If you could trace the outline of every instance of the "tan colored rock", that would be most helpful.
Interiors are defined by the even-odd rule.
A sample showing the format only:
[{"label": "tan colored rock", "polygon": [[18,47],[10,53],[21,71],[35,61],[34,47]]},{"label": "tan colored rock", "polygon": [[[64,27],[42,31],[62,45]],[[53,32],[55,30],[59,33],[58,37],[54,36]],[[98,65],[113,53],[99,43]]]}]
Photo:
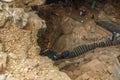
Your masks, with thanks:
[{"label": "tan colored rock", "polygon": [[104,11],[101,11],[98,16],[98,20],[110,21],[109,20],[107,16]]},{"label": "tan colored rock", "polygon": [[17,56],[13,53],[9,53],[8,56],[9,58],[13,59],[17,59]]},{"label": "tan colored rock", "polygon": [[33,0],[35,1],[31,0],[25,0],[27,1],[23,0],[24,3],[28,3],[29,6],[38,5],[43,5],[44,4],[46,0]]},{"label": "tan colored rock", "polygon": [[11,2],[15,0],[13,0],[0,0],[6,2]]},{"label": "tan colored rock", "polygon": [[[7,76],[6,80],[45,80],[43,79],[51,80],[49,79],[56,80],[72,80],[64,73],[59,71],[58,68],[57,68],[53,66],[53,62],[49,59],[47,57],[43,57],[39,56],[40,50],[40,48],[37,43],[38,35],[37,37],[38,31],[41,35],[43,33],[39,32],[42,30],[40,29],[46,29],[46,25],[45,21],[38,17],[36,14],[32,13],[28,13],[23,10],[25,9],[19,8],[9,8],[8,11],[6,9],[1,12],[0,13],[1,13],[6,16],[5,18],[5,22],[2,28],[0,28],[0,39],[1,41],[4,45],[5,46],[4,51],[7,53],[6,56],[1,63],[0,70],[6,69],[5,71],[5,75]],[[8,57],[8,59],[7,64],[5,64],[7,55]],[[22,23],[23,25],[25,20],[27,22],[23,27]],[[10,20],[6,22],[7,19],[8,20],[8,19]],[[1,19],[3,18],[1,17],[0,17]],[[3,55],[2,53],[1,55]],[[3,14],[4,13],[6,14]],[[1,58],[2,60],[2,57]]]},{"label": "tan colored rock", "polygon": [[100,13],[98,15],[98,20],[109,21],[111,21],[119,24],[119,21],[120,23],[118,16],[119,18],[119,10],[118,10],[112,5],[108,3],[109,4],[105,4],[104,9],[104,11],[100,11]]},{"label": "tan colored rock", "polygon": [[26,27],[26,26],[28,22],[29,15],[23,11],[25,10],[21,8],[14,8],[10,10],[11,12],[10,16],[12,16],[14,23],[16,23],[18,27],[22,28]]},{"label": "tan colored rock", "polygon": [[6,75],[4,74],[0,74],[0,80],[5,80],[6,79]]},{"label": "tan colored rock", "polygon": [[104,79],[105,80],[109,80],[109,77],[107,77],[111,75],[108,73],[107,72],[107,66],[103,63],[96,59],[94,60],[93,60],[84,65],[83,64],[80,68],[80,71],[82,75],[77,78],[76,80],[77,80],[81,79],[80,80],[84,79],[82,80],[87,79],[94,80],[95,79],[99,80]]},{"label": "tan colored rock", "polygon": [[120,64],[119,59],[116,59],[116,61],[113,67],[113,71],[114,79],[116,80],[120,80],[120,75],[119,77],[120,73]]},{"label": "tan colored rock", "polygon": [[3,52],[4,50],[4,46],[1,42],[0,44],[0,52]]},{"label": "tan colored rock", "polygon": [[9,63],[7,64],[10,65],[6,68],[10,71],[6,71],[6,73],[8,76],[11,75],[10,77],[14,76],[14,78],[22,80],[26,79],[31,80],[45,80],[43,79],[50,80],[50,79],[57,80],[55,79],[60,80],[64,79],[67,80],[71,80],[65,73],[58,71],[59,70],[55,67],[54,67],[52,62],[47,58],[39,57],[40,56],[35,56],[34,59],[30,58],[19,60],[10,59]]},{"label": "tan colored rock", "polygon": [[72,33],[72,32],[75,26],[76,28],[78,26],[79,28],[82,24],[80,22],[76,21],[69,17],[63,17],[62,24],[62,29],[64,33],[64,34],[68,34]]},{"label": "tan colored rock", "polygon": [[[93,73],[97,71],[102,70],[100,71],[104,70],[106,66],[101,62],[99,60],[95,59],[96,60],[93,60],[82,66],[80,68],[82,72],[87,71],[85,72],[89,71],[87,72],[92,71],[93,71]],[[101,65],[102,65],[102,66],[101,67]],[[102,73],[103,72],[101,72],[101,73]]]},{"label": "tan colored rock", "polygon": [[9,76],[4,80],[20,80],[14,77]]},{"label": "tan colored rock", "polygon": [[[24,12],[24,9],[20,8],[9,8],[9,6],[7,4],[3,4],[4,7],[1,7],[2,10],[0,16],[0,27],[6,27],[11,26],[9,24],[15,23],[13,24],[18,26],[16,27],[23,28],[24,28],[27,24],[29,16],[28,14]],[[11,19],[11,21],[8,20]]]},{"label": "tan colored rock", "polygon": [[[1,35],[0,33],[1,39],[4,43],[5,41],[5,51],[15,53],[19,55],[20,56],[24,56],[25,57],[27,50],[30,46],[31,42],[30,41],[30,35],[29,37],[30,33],[29,31],[27,32],[28,31],[25,32],[24,30],[20,30],[20,29],[16,27],[13,29],[7,30],[9,29],[0,30]],[[5,35],[7,36],[4,36]],[[27,42],[24,42],[25,41]],[[22,54],[19,54],[20,53]]]},{"label": "tan colored rock", "polygon": [[7,21],[7,17],[4,15],[8,15],[4,12],[2,14],[1,12],[0,19],[0,26],[1,28],[5,26],[5,24]]},{"label": "tan colored rock", "polygon": [[[58,70],[50,70],[49,73],[44,76],[38,79],[41,80],[51,80],[49,79],[56,80],[71,80],[65,73],[57,71]],[[53,77],[53,75],[54,75],[54,76]]]},{"label": "tan colored rock", "polygon": [[[31,6],[38,5],[43,5],[44,4],[46,0],[14,0],[10,5],[14,6],[15,7],[21,7],[23,8],[27,7],[27,8]],[[27,4],[27,5],[26,6],[26,4]]]},{"label": "tan colored rock", "polygon": [[112,5],[108,3],[109,4],[105,4],[104,8],[104,12],[108,15],[113,16],[117,16],[119,14],[116,12],[116,8]]},{"label": "tan colored rock", "polygon": [[54,50],[58,51],[56,52],[61,52],[65,50],[71,50],[75,47],[83,44],[87,44],[100,41],[104,41],[108,38],[105,37],[109,37],[110,33],[106,31],[102,31],[104,30],[100,29],[99,25],[98,27],[93,20],[87,21],[83,24],[81,24],[81,23],[70,18],[65,19],[67,18],[64,19],[66,20],[63,20],[64,25],[63,28],[64,26],[63,30],[65,34],[60,37],[56,42],[54,46]]},{"label": "tan colored rock", "polygon": [[[11,52],[12,49],[12,53],[22,53],[20,54],[19,55],[19,56],[23,56],[23,54],[25,58],[26,54],[26,50],[27,52],[29,48],[31,49],[33,48],[30,48],[30,45],[37,49],[37,53],[41,52],[40,51],[36,41],[37,41],[37,34],[40,29],[46,29],[45,21],[41,19],[36,15],[35,15],[32,13],[28,14],[30,13],[26,13],[25,14],[24,9],[20,8],[11,8],[13,9],[9,9],[9,11],[5,10],[3,11],[3,15],[6,15],[4,16],[8,15],[9,16],[5,17],[5,21],[9,18],[12,20],[8,22],[4,22],[4,24],[3,26],[9,29],[2,29],[0,30],[1,36],[0,34],[1,38],[1,39],[4,43],[5,41],[5,51]],[[25,28],[28,30],[23,30],[20,28]],[[2,18],[2,17],[0,18],[1,20]],[[29,16],[30,14],[30,18]],[[4,19],[2,20],[4,21]],[[7,36],[4,36],[5,35]],[[24,50],[21,50],[22,49]]]},{"label": "tan colored rock", "polygon": [[96,80],[90,76],[86,73],[80,76],[76,79],[74,80],[88,80],[86,79],[92,80]]},{"label": "tan colored rock", "polygon": [[0,66],[0,72],[5,70],[7,66],[7,54],[2,52],[0,52],[0,61],[1,59]]},{"label": "tan colored rock", "polygon": [[[38,31],[40,31],[40,28],[41,30],[45,30],[48,27],[46,26],[46,22],[36,15],[34,13],[29,13],[30,17],[29,18],[28,24],[26,28],[26,29],[31,31],[31,36],[32,36],[32,42],[35,42],[36,43],[36,41],[38,39],[38,36],[37,35],[38,35]],[[42,31],[41,34],[43,34]],[[39,34],[39,35],[41,35]],[[40,33],[40,32],[39,32]]]}]

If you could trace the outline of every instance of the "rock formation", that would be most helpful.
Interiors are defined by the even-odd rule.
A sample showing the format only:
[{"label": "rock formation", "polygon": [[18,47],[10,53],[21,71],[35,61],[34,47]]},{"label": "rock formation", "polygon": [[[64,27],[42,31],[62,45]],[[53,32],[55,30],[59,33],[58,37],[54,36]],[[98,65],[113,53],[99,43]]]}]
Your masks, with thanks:
[{"label": "rock formation", "polygon": [[[9,2],[13,0],[3,0],[2,0],[1,4],[0,21],[0,61],[1,59],[0,66],[0,80],[51,80],[49,79],[56,80],[70,80],[70,78],[64,73],[59,71],[57,67],[53,66],[53,62],[49,59],[47,57],[43,57],[39,56],[40,50],[40,48],[37,43],[37,39],[38,39],[37,35],[39,30],[48,28],[46,26],[46,25],[45,21],[40,18],[33,12],[27,12],[23,9],[25,8],[12,8],[7,5],[7,3],[2,3],[5,1],[5,2]],[[37,0],[33,1],[32,2],[32,3],[36,1],[37,4],[41,5],[41,2],[43,1]],[[31,0],[26,0],[29,1]],[[18,0],[20,1],[22,0]],[[38,3],[39,1],[40,3]]]}]

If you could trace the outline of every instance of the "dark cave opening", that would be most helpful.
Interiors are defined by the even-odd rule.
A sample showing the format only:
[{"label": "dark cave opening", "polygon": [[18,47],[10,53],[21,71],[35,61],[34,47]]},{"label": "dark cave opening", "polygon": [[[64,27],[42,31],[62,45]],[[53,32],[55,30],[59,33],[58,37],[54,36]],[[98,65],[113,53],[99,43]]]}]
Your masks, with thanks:
[{"label": "dark cave opening", "polygon": [[[43,33],[41,37],[41,34],[38,33],[38,38],[39,36],[37,43],[38,41],[38,44],[41,48],[41,53],[47,50],[52,49],[52,48],[57,40],[62,34],[63,36],[63,32],[61,28],[61,21],[63,16],[66,15],[66,14],[63,15],[56,11],[61,10],[61,8],[62,6],[62,9],[67,10],[68,10],[67,14],[68,13],[69,13],[69,11],[68,9],[71,8],[74,10],[79,11],[78,8],[82,6],[88,6],[88,8],[90,8],[92,4],[93,1],[96,1],[94,0],[47,0],[45,5],[41,6],[32,6],[32,8],[35,12],[36,10],[38,15],[39,16],[45,20],[46,21],[47,29],[45,31],[43,30],[44,35]],[[104,6],[106,3],[110,3],[112,2],[107,0],[101,1],[103,0],[97,0],[96,5],[96,6],[100,8],[99,5],[102,5],[102,8],[103,6],[104,8],[103,4]],[[115,4],[119,2],[118,0],[114,0],[112,4]],[[66,6],[62,5],[65,4],[66,4]]]}]

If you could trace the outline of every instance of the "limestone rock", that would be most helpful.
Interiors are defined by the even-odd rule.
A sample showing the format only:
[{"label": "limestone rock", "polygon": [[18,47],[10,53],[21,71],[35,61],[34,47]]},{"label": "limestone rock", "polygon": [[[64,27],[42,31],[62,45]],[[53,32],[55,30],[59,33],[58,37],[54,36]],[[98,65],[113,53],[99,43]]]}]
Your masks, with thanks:
[{"label": "limestone rock", "polygon": [[100,29],[99,25],[98,27],[93,20],[88,21],[83,24],[81,24],[81,23],[70,18],[66,18],[68,19],[64,18],[66,19],[62,21],[65,21],[63,22],[64,24],[63,29],[64,33],[56,42],[53,48],[55,50],[58,52],[61,52],[65,50],[70,50],[77,46],[84,44],[86,44],[100,41],[104,41],[106,38],[106,37],[110,35],[110,33],[106,31],[102,31],[104,30]]},{"label": "limestone rock", "polygon": [[0,80],[5,80],[6,79],[6,75],[4,74],[0,74]]},{"label": "limestone rock", "polygon": [[[9,75],[7,76],[10,77],[14,76],[15,80],[19,79],[22,80],[26,79],[31,80],[45,80],[43,79],[50,80],[50,79],[57,80],[55,79],[59,80],[63,80],[61,79],[67,80],[71,80],[65,73],[58,71],[59,70],[55,67],[53,67],[53,65],[51,61],[47,58],[39,57],[40,56],[35,56],[33,60],[32,57],[30,60],[30,58],[19,60],[10,59],[10,60],[8,64],[9,66],[6,68],[11,71],[6,71],[6,75]],[[8,79],[9,80],[9,78]]]},{"label": "limestone rock", "polygon": [[0,44],[0,52],[3,52],[4,50],[4,46],[1,42]]},{"label": "limestone rock", "polygon": [[4,71],[7,66],[7,54],[2,52],[0,52],[0,61],[1,59],[0,66],[0,71]]},{"label": "limestone rock", "polygon": [[1,0],[5,2],[11,2],[15,0],[13,0]]},{"label": "limestone rock", "polygon": [[[1,13],[0,18],[1,23],[0,21],[0,27],[4,27],[2,26],[6,27],[4,26],[9,26],[10,22],[12,24],[13,22],[15,26],[15,24],[20,28],[24,28],[27,24],[29,16],[28,14],[24,12],[24,9],[20,8],[8,8],[10,7],[6,4],[2,4],[4,5],[1,4],[1,11],[2,9]],[[11,21],[9,21],[10,18]],[[5,7],[2,7],[3,6]],[[7,25],[7,23],[8,23],[8,24]]]},{"label": "limestone rock", "polygon": [[[36,15],[33,14],[35,13],[29,13],[30,16],[27,27],[26,28],[26,29],[31,31],[32,34],[31,35],[33,40],[32,41],[36,43],[36,41],[41,34],[43,34],[42,31],[42,30],[46,30],[47,26],[46,27],[46,22],[40,18]],[[41,32],[40,33],[40,31],[41,31]],[[39,36],[38,37],[38,35],[39,35]]]},{"label": "limestone rock", "polygon": [[120,75],[119,77],[120,73],[120,63],[118,59],[116,59],[116,62],[113,67],[113,71],[114,79],[116,80],[120,80]]},{"label": "limestone rock", "polygon": [[[24,12],[24,9],[20,8],[13,8],[9,9],[9,11],[5,10],[2,12],[3,16],[9,15],[6,18],[5,16],[5,21],[4,19],[3,17],[3,20],[4,22],[2,26],[6,27],[5,28],[0,30],[1,36],[0,34],[1,38],[1,39],[4,43],[5,41],[5,51],[11,52],[12,49],[12,53],[16,53],[18,54],[20,50],[21,55],[20,53],[19,56],[20,56],[24,55],[25,58],[26,54],[25,54],[26,52],[30,47],[30,45],[32,46],[36,46],[38,47],[34,47],[38,50],[39,48],[36,41],[37,41],[37,34],[40,29],[46,29],[45,21],[41,19],[36,15],[27,13]],[[9,22],[6,22],[7,19],[8,20],[9,19],[10,19]],[[26,30],[21,29],[23,28],[26,28]],[[2,17],[0,18],[2,21]],[[8,37],[3,36],[5,35]],[[38,53],[40,51],[39,49]],[[21,50],[22,49],[24,50]]]},{"label": "limestone rock", "polygon": [[[106,80],[104,79],[109,80],[109,77],[107,77],[111,75],[107,74],[107,66],[103,63],[96,59],[94,60],[93,60],[84,65],[80,67],[80,72],[82,72],[82,75],[77,78],[76,80],[80,80],[84,79],[82,80],[88,79],[92,80],[96,79],[100,80],[102,79]],[[100,75],[102,76],[99,76]]]},{"label": "limestone rock", "polygon": [[110,4],[108,3],[109,4],[105,4],[104,9],[104,10],[107,15],[116,16],[119,14],[116,12],[116,8]]},{"label": "limestone rock", "polygon": [[104,9],[105,10],[101,11],[100,12],[98,15],[98,20],[111,21],[116,23],[119,24],[119,21],[120,23],[118,16],[119,18],[119,10],[118,10],[112,5],[108,3],[109,4],[105,4]]},{"label": "limestone rock", "polygon": [[[56,80],[71,80],[65,73],[61,72],[54,66],[52,61],[46,57],[43,57],[39,56],[40,50],[40,48],[37,43],[37,40],[39,36],[37,36],[38,32],[41,34],[42,34],[41,29],[43,30],[47,28],[46,25],[45,21],[40,18],[35,14],[30,12],[25,12],[24,9],[20,8],[11,8],[9,7],[8,9],[4,9],[0,12],[5,18],[1,17],[0,15],[0,21],[3,18],[3,22],[1,23],[2,27],[0,29],[0,39],[2,44],[4,44],[4,48],[3,52],[0,53],[0,61],[1,59],[0,67],[0,71],[5,70],[6,80],[46,80],[44,79],[51,80],[49,79]],[[8,57],[8,61],[7,61],[7,57]],[[41,2],[43,0],[39,1]],[[2,52],[2,47],[1,50]],[[6,61],[7,63],[6,65]],[[32,1],[33,3],[33,0]],[[7,53],[4,53],[5,52]]]},{"label": "limestone rock", "polygon": [[[20,7],[25,8],[25,7],[29,8],[30,6],[39,5],[43,5],[44,4],[46,0],[14,0],[10,5],[14,6],[15,7]],[[27,5],[26,6],[26,4],[27,4]]]},{"label": "limestone rock", "polygon": [[29,6],[38,5],[43,5],[44,4],[46,0],[33,0],[35,1],[31,0],[25,0],[27,1],[23,0],[24,3],[28,3]]},{"label": "limestone rock", "polygon": [[2,14],[1,12],[0,21],[0,26],[1,28],[5,26],[5,24],[7,21],[7,17],[6,16],[7,14],[3,12]]},{"label": "limestone rock", "polygon": [[19,79],[9,76],[5,79],[8,80],[19,80]]},{"label": "limestone rock", "polygon": [[8,56],[9,58],[13,59],[17,59],[17,56],[13,53],[9,53]]},{"label": "limestone rock", "polygon": [[104,11],[101,11],[98,15],[98,19],[100,20],[109,21],[108,17],[107,16]]},{"label": "limestone rock", "polygon": [[[58,70],[50,70],[48,74],[43,77],[39,78],[39,80],[51,80],[49,79],[56,80],[71,80],[65,73],[57,71]],[[54,75],[54,76],[53,77],[53,75]],[[56,77],[55,78],[55,76],[56,76]]]},{"label": "limestone rock", "polygon": [[69,17],[63,17],[62,24],[62,29],[64,33],[64,34],[68,34],[72,33],[72,32],[74,28],[74,27],[78,26],[79,28],[81,24],[82,25],[80,22],[76,21],[73,19]]}]

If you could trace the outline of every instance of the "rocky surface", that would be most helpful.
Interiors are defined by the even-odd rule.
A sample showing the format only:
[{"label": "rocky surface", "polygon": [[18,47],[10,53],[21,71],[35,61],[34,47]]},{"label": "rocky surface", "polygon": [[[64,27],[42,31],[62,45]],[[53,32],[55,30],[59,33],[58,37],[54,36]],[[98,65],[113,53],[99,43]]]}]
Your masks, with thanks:
[{"label": "rocky surface", "polygon": [[[112,34],[107,31],[102,29],[98,26],[95,24],[94,20],[90,19],[92,20],[87,21],[84,23],[82,23],[73,19],[69,17],[67,17],[63,19],[63,30],[64,34],[60,37],[54,46],[55,46],[54,49],[55,50],[59,52],[66,50],[70,50],[77,46],[84,44],[87,44],[96,42],[103,41],[107,40],[107,36],[108,38],[110,34]],[[61,44],[63,45],[60,45]]]},{"label": "rocky surface", "polygon": [[[38,31],[41,31],[41,29],[47,29],[45,21],[40,18],[35,14],[32,12],[28,12],[24,11],[24,8],[12,8],[6,5],[8,4],[4,3],[2,4],[7,6],[3,7],[1,7],[0,18],[0,27],[1,25],[0,32],[0,61],[1,59],[0,66],[0,80],[71,80],[64,72],[60,72],[58,68],[54,66],[52,61],[46,57],[39,56],[40,50],[40,48],[37,43],[38,36],[37,38]],[[6,1],[8,0],[3,0]]]},{"label": "rocky surface", "polygon": [[[59,55],[62,51],[67,50],[72,51],[73,48],[80,45],[85,44],[93,43],[95,42],[106,41],[111,35],[112,34],[108,31],[95,24],[95,21],[98,20],[102,20],[115,22],[119,23],[118,19],[114,16],[118,16],[118,14],[116,11],[115,7],[109,4],[105,4],[104,8],[102,11],[100,8],[98,12],[95,8],[95,10],[92,10],[85,6],[81,7],[80,10],[76,10],[72,8],[64,8],[61,6],[57,7],[54,5],[46,6],[43,8],[42,8],[44,12],[42,14],[42,10],[40,8],[39,15],[40,16],[42,16],[47,22],[48,29],[45,34],[42,41],[40,41],[47,45],[46,46],[42,45],[41,46],[47,49],[52,49],[56,51]],[[72,59],[67,59],[63,60],[55,61],[55,65],[58,66],[61,71],[63,71],[68,74],[71,79],[74,80],[115,80],[114,72],[113,71],[114,64],[116,63],[116,58],[119,54],[120,56],[119,50],[120,52],[119,46],[115,47],[116,46],[112,47],[104,48],[99,48],[86,53],[86,54],[77,57]],[[79,12],[81,9],[86,9],[87,11],[87,15],[83,16],[81,16],[80,17]],[[94,19],[92,18],[91,17],[92,14],[95,14],[95,18]],[[61,35],[57,35],[61,32],[63,33]],[[111,9],[114,11],[110,12],[110,10]]]},{"label": "rocky surface", "polygon": [[3,2],[9,3],[9,4],[14,6],[15,7],[23,7],[28,6],[39,5],[43,5],[45,2],[45,0],[33,0],[35,1],[31,0],[0,0]]},{"label": "rocky surface", "polygon": [[[0,61],[1,59],[0,66],[0,80],[114,80],[118,79],[119,80],[119,64],[120,63],[116,62],[116,57],[120,55],[120,47],[118,46],[109,47],[105,48],[99,48],[91,51],[81,56],[79,56],[75,58],[56,61],[54,62],[47,57],[39,56],[39,54],[41,50],[41,48],[49,49],[50,48],[58,52],[58,53],[63,51],[66,50],[70,50],[70,51],[75,47],[79,45],[92,43],[107,40],[109,36],[110,38],[111,33],[103,29],[95,24],[95,20],[104,20],[111,21],[115,22],[119,24],[119,18],[115,18],[119,15],[115,7],[109,4],[104,5],[104,9],[99,11],[90,9],[86,6],[81,7],[80,10],[76,10],[71,8],[53,4],[54,5],[47,5],[41,8],[45,8],[46,9],[41,9],[41,12],[39,10],[39,16],[32,11],[30,6],[39,5],[45,4],[45,0],[1,0],[0,3]],[[82,9],[86,9],[87,11],[87,15],[81,17],[78,12]],[[93,13],[97,14],[93,20],[91,17],[92,13]],[[45,44],[47,45],[45,47],[41,45],[39,48],[38,44]],[[43,39],[38,43],[36,41],[40,39]],[[45,37],[41,38],[41,36]]]},{"label": "rocky surface", "polygon": [[0,59],[1,61],[0,66],[0,70],[1,72],[5,70],[7,65],[6,62],[7,64],[8,59],[7,58],[7,54],[2,52],[0,54]]}]

